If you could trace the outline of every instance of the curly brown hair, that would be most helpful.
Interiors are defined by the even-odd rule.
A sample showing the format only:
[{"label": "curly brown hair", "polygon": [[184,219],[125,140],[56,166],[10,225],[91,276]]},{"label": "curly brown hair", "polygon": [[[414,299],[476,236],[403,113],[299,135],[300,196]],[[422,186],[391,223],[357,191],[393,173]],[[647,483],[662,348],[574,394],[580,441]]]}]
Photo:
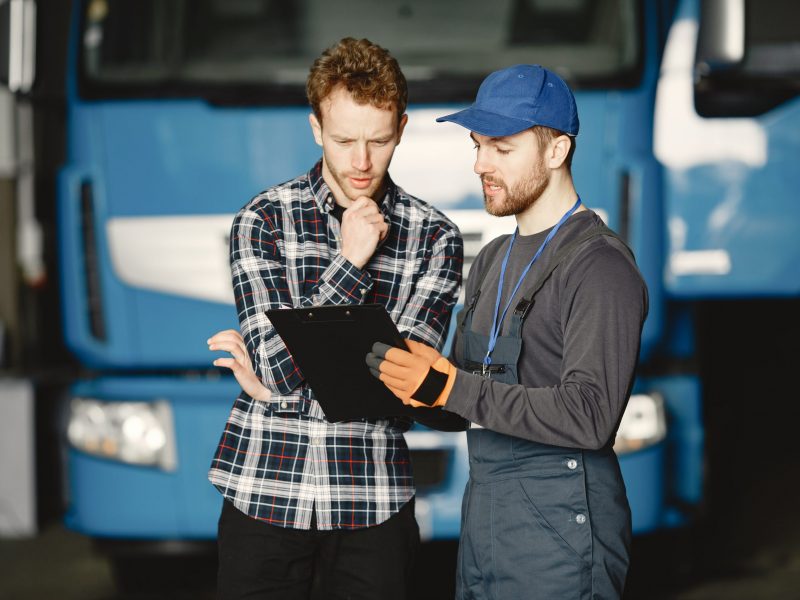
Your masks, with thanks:
[{"label": "curly brown hair", "polygon": [[326,50],[315,60],[310,70],[306,86],[306,93],[314,113],[321,124],[322,120],[320,104],[335,88],[341,85],[350,93],[354,101],[360,104],[370,104],[376,107],[388,109],[396,107],[398,117],[404,114],[407,106],[407,82],[395,58],[391,56],[387,50],[366,39],[357,40],[348,36]]}]

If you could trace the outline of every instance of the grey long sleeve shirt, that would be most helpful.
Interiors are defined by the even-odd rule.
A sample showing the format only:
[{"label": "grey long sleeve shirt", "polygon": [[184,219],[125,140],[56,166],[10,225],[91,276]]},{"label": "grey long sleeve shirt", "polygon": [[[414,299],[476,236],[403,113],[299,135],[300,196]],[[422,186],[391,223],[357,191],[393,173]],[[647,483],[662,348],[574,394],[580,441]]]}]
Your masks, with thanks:
[{"label": "grey long sleeve shirt", "polygon": [[[615,434],[630,393],[640,345],[641,330],[647,313],[648,301],[646,285],[628,253],[617,240],[603,235],[586,242],[561,264],[537,295],[534,304],[523,325],[518,384],[501,383],[463,370],[464,356],[452,356],[459,369],[445,409],[491,430],[542,443],[573,448],[596,449],[607,445]],[[593,211],[581,211],[568,219],[533,266],[513,300],[509,313],[559,249],[602,221]],[[471,269],[473,274],[487,272],[472,323],[473,331],[487,335],[491,327],[502,260],[508,245],[506,240],[490,265],[485,264],[486,251],[480,253]],[[520,274],[549,232],[547,230],[530,236],[518,236],[511,253],[505,278],[501,311]],[[467,302],[475,294],[476,278],[471,276],[466,286]],[[510,319],[508,315],[501,331],[506,334]]]}]

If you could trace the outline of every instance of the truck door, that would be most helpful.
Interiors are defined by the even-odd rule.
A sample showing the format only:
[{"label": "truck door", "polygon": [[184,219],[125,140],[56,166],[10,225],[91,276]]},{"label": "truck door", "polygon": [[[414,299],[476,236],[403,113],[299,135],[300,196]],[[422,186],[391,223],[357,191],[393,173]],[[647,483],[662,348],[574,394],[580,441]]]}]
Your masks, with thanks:
[{"label": "truck door", "polygon": [[800,205],[795,197],[800,186],[800,172],[795,165],[800,146],[800,31],[796,26],[800,10],[792,0],[736,1],[725,2],[689,0],[682,2],[667,44],[657,96],[654,145],[657,158],[666,166],[665,208],[668,228],[668,260],[665,270],[667,290],[678,297],[795,296],[800,292],[800,270],[796,269],[800,255]]}]

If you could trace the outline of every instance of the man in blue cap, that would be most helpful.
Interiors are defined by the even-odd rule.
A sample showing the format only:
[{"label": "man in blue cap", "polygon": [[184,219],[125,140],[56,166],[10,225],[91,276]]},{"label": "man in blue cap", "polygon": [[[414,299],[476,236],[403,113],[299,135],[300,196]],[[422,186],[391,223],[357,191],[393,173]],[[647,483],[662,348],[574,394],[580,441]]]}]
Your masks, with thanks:
[{"label": "man in blue cap", "polygon": [[628,569],[631,530],[629,505],[612,443],[631,390],[647,306],[647,289],[627,246],[578,197],[570,170],[579,123],[574,95],[556,74],[538,65],[517,65],[493,73],[482,83],[473,106],[437,120],[455,122],[469,130],[477,152],[474,169],[482,181],[486,210],[494,216],[515,215],[518,227],[514,234],[491,241],[476,258],[466,288],[467,302],[458,319],[458,330],[451,362],[425,344],[409,343],[409,351],[377,345],[367,359],[375,374],[405,403],[448,411],[462,416],[469,428],[470,479],[464,496],[457,585],[457,599],[620,598]]}]

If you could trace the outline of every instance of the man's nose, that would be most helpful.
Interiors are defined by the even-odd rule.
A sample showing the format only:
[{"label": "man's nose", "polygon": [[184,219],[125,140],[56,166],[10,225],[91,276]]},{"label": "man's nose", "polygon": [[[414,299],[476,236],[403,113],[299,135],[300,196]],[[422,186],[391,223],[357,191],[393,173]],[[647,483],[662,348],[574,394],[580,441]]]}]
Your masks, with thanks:
[{"label": "man's nose", "polygon": [[489,173],[494,170],[486,160],[485,153],[484,155],[479,148],[476,158],[473,169],[475,173],[479,175],[483,175]]},{"label": "man's nose", "polygon": [[357,144],[353,150],[352,159],[352,167],[361,172],[368,172],[371,167],[371,163],[369,150],[366,144]]}]

